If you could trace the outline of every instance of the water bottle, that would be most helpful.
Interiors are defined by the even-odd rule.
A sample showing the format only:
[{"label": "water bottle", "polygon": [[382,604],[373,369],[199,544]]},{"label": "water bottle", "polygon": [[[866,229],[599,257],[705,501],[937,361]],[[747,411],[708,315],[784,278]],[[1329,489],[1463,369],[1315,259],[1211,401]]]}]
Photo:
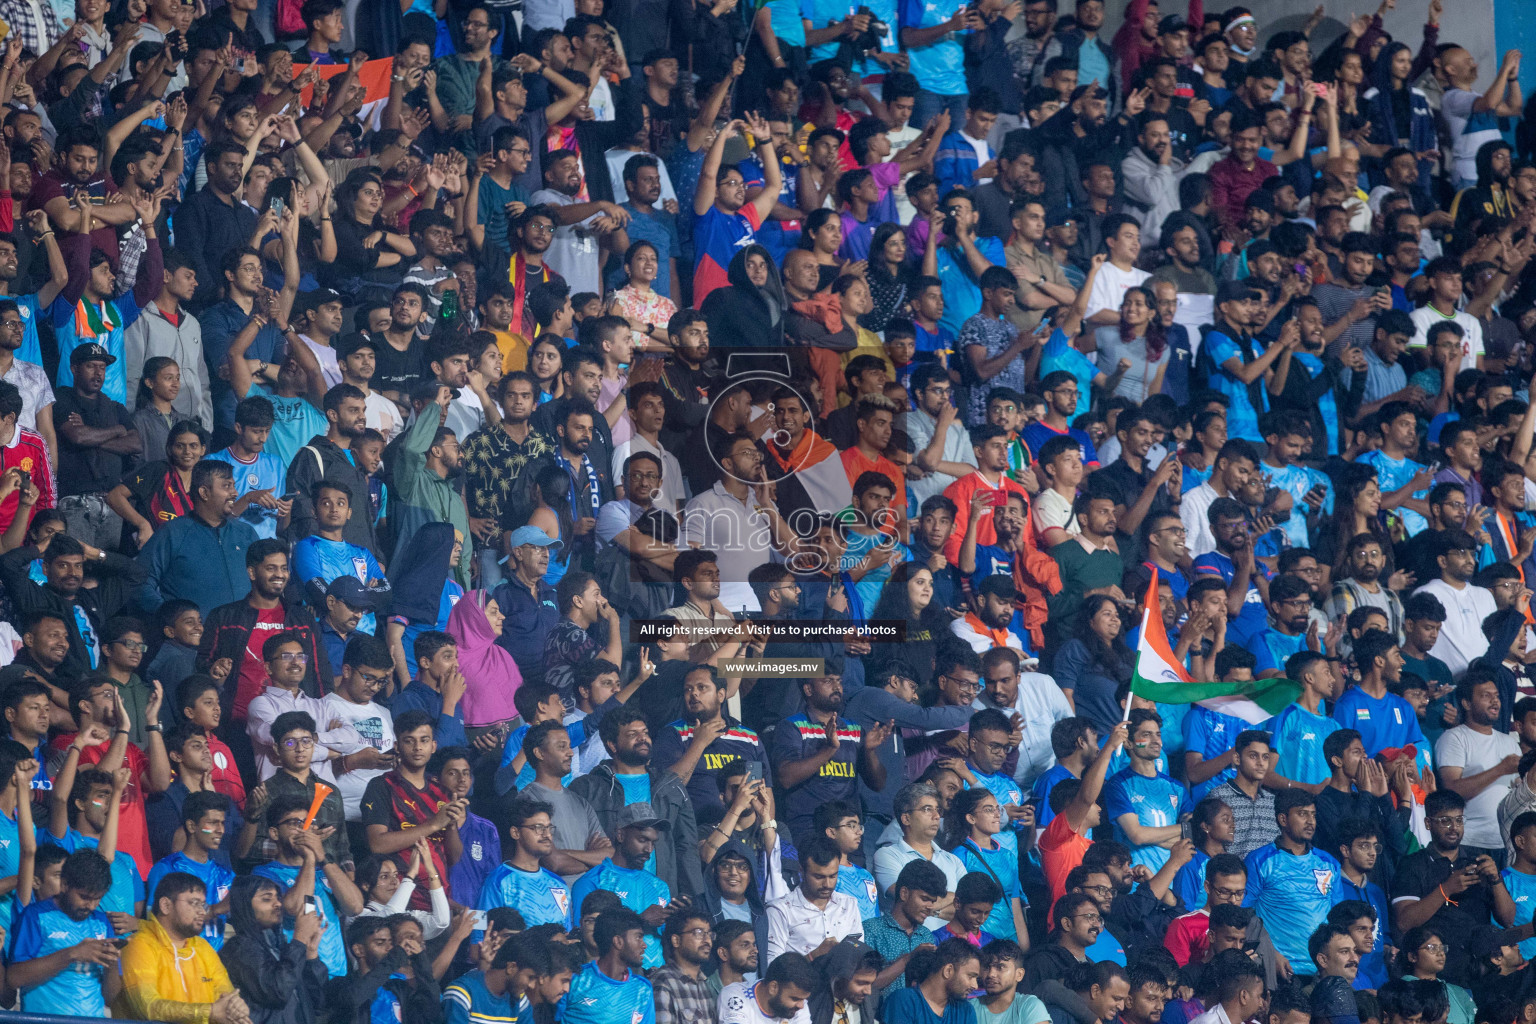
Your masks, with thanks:
[{"label": "water bottle", "polygon": [[442,296],[440,311],[440,318],[446,321],[456,319],[459,311],[457,289],[447,289]]}]

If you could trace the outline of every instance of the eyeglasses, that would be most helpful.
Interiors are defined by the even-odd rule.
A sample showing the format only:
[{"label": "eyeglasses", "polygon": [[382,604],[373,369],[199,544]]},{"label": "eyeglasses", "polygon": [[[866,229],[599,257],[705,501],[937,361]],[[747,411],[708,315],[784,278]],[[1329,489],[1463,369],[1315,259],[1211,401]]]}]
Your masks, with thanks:
[{"label": "eyeglasses", "polygon": [[25,329],[22,321],[18,320],[6,320],[0,322],[0,329],[21,331]]},{"label": "eyeglasses", "polygon": [[520,830],[532,832],[536,835],[552,835],[555,827],[551,824],[537,825],[526,824],[521,826],[517,826]]},{"label": "eyeglasses", "polygon": [[1427,819],[1430,823],[1438,825],[1442,827],[1459,826],[1464,824],[1464,816],[1457,816],[1443,815]]},{"label": "eyeglasses", "polygon": [[277,823],[279,828],[289,828],[302,829],[304,826],[304,818],[300,817],[296,818],[287,818]]},{"label": "eyeglasses", "polygon": [[316,740],[312,737],[306,737],[304,738],[292,738],[284,740],[282,746],[286,749],[305,749],[314,748]]},{"label": "eyeglasses", "polygon": [[308,659],[308,655],[303,652],[288,652],[279,652],[275,660],[282,662],[299,663],[306,663]]},{"label": "eyeglasses", "polygon": [[1084,885],[1077,887],[1082,891],[1108,897],[1113,895],[1114,889],[1110,886],[1094,886]]},{"label": "eyeglasses", "polygon": [[966,692],[975,693],[980,691],[982,685],[977,681],[970,681],[957,677],[946,674],[941,674],[940,679],[945,679],[955,684],[961,692]]},{"label": "eyeglasses", "polygon": [[1211,891],[1213,895],[1225,899],[1242,899],[1245,895],[1245,889],[1232,889],[1221,887],[1213,887]]},{"label": "eyeglasses", "polygon": [[1187,536],[1187,530],[1182,527],[1166,527],[1153,533],[1158,534],[1172,534],[1176,536],[1183,537]]},{"label": "eyeglasses", "polygon": [[697,928],[687,930],[681,933],[686,936],[690,936],[696,939],[707,940],[713,937],[713,930],[706,927],[695,927]]},{"label": "eyeglasses", "polygon": [[1447,951],[1447,946],[1442,943],[1428,943],[1420,947],[1420,952],[1441,953]]},{"label": "eyeglasses", "polygon": [[126,650],[132,652],[145,653],[148,649],[147,643],[139,642],[134,642],[123,640],[112,641],[115,644],[122,647]]}]

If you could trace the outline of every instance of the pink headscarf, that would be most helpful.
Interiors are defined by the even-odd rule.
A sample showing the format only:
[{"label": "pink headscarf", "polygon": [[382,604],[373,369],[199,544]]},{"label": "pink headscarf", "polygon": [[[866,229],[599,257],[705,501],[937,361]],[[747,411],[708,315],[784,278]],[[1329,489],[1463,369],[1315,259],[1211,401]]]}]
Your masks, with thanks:
[{"label": "pink headscarf", "polygon": [[448,618],[447,631],[457,641],[459,666],[466,681],[466,692],[459,706],[466,727],[488,726],[512,719],[517,715],[513,699],[522,682],[520,670],[509,652],[495,643],[496,636],[483,610],[490,597],[486,591],[471,591],[455,605]]}]

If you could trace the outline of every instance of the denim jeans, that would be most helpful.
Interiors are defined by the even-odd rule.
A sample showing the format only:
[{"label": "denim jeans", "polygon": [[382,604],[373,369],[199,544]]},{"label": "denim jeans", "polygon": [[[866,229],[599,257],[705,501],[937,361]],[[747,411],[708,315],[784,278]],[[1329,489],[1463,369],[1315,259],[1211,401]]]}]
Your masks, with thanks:
[{"label": "denim jeans", "polygon": [[932,118],[938,115],[941,110],[948,109],[951,116],[952,131],[965,123],[968,94],[942,95],[920,89],[915,99],[914,110],[908,124],[922,130]]}]

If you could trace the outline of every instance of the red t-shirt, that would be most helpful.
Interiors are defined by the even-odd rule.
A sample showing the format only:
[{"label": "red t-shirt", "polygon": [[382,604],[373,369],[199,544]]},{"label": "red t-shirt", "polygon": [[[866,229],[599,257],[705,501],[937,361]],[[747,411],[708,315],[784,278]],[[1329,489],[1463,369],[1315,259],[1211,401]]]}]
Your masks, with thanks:
[{"label": "red t-shirt", "polygon": [[[104,197],[116,191],[116,187],[110,175],[103,173],[93,178],[91,182],[81,186],[71,181],[67,193],[61,171],[54,169],[35,179],[27,203],[27,210],[44,209],[49,201],[55,198],[71,198],[77,188],[85,188],[95,197]],[[115,273],[118,268],[119,249],[115,228],[111,225],[96,221],[97,225],[90,234],[92,247],[100,249],[107,255]]]},{"label": "red t-shirt", "polygon": [[243,811],[246,794],[246,790],[230,748],[214,734],[210,733],[206,737],[213,764],[212,779],[215,790],[229,797]]},{"label": "red t-shirt", "polygon": [[[149,766],[147,755],[130,741],[125,749],[124,764],[131,770],[131,777],[122,797],[117,849],[133,858],[141,878],[146,879],[154,863],[149,846],[143,787],[143,780]],[[81,767],[98,765],[109,750],[110,741],[82,749],[79,762]],[[66,754],[78,733],[69,733],[55,738],[51,745],[52,749]]]},{"label": "red t-shirt", "polygon": [[[27,471],[39,490],[39,499],[34,508],[53,508],[56,504],[55,482],[45,443],[41,435],[17,425],[11,444],[0,448],[0,473],[13,468]],[[18,491],[6,497],[0,504],[0,533],[9,528],[17,512],[20,496]]]},{"label": "red t-shirt", "polygon": [[1052,906],[1065,894],[1066,878],[1074,868],[1080,865],[1092,842],[1089,838],[1074,831],[1065,813],[1055,816],[1040,837],[1038,841],[1042,862],[1042,869],[1050,887]]},{"label": "red t-shirt", "polygon": [[247,716],[249,702],[267,686],[267,674],[261,650],[267,639],[284,629],[284,609],[280,606],[274,608],[258,610],[258,618],[250,633],[243,658],[237,668],[238,674],[233,709],[233,718],[243,721]]}]

